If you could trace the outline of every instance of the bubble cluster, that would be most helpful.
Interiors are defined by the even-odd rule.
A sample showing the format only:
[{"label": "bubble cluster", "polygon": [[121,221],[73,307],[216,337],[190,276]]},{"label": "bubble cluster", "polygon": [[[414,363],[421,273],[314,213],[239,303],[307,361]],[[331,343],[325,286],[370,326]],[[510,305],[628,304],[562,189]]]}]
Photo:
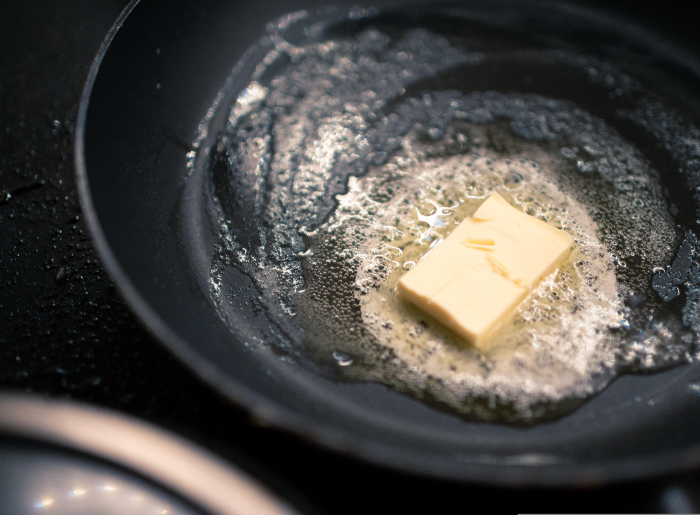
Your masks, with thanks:
[{"label": "bubble cluster", "polygon": [[[531,421],[561,413],[602,388],[618,373],[658,369],[690,360],[698,334],[700,269],[695,256],[700,248],[692,232],[685,234],[673,218],[679,213],[652,160],[612,124],[574,102],[530,93],[458,90],[441,85],[454,71],[479,67],[490,58],[429,30],[417,28],[386,32],[370,27],[351,34],[294,45],[279,38],[234,105],[209,159],[211,196],[221,232],[212,269],[210,291],[224,319],[235,320],[233,269],[249,279],[256,303],[275,328],[275,340],[300,362],[320,363],[329,374],[351,380],[378,381],[437,406],[481,419]],[[570,258],[535,289],[488,349],[477,352],[421,312],[398,300],[394,291],[397,280],[438,244],[493,191],[501,192],[515,207],[573,235],[576,244]],[[650,109],[619,109],[615,112],[667,146],[669,154],[691,166],[693,152],[700,154],[700,133],[643,94],[638,83],[607,64],[559,52],[558,58],[623,99],[626,88]],[[672,304],[685,284],[686,307]]]}]

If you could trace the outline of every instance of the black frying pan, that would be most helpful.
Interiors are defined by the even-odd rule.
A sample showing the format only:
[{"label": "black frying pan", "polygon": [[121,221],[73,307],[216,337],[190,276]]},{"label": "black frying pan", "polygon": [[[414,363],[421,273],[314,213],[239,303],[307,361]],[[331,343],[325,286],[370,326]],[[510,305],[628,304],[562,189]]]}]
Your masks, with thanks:
[{"label": "black frying pan", "polygon": [[[258,421],[290,430],[319,444],[379,464],[417,473],[460,480],[516,485],[581,485],[641,477],[700,465],[700,397],[687,385],[700,377],[698,365],[687,365],[653,375],[620,377],[603,392],[566,417],[526,428],[468,421],[434,409],[380,385],[334,382],[295,364],[281,361],[274,353],[251,353],[233,337],[198,284],[211,259],[206,226],[200,219],[177,220],[187,171],[187,157],[197,136],[197,127],[221,89],[223,108],[214,113],[213,127],[223,119],[250,71],[243,67],[227,82],[231,71],[264,31],[267,22],[291,10],[322,8],[326,2],[250,3],[209,0],[201,2],[146,0],[132,3],[112,29],[94,63],[81,101],[76,139],[76,165],[82,205],[102,260],[128,303],[154,335],[211,386],[236,403],[244,405]],[[489,2],[468,4],[474,13],[496,10],[509,16],[497,17],[504,26],[523,24],[551,39],[584,41],[586,50],[656,71],[692,100],[682,107],[692,112],[694,98],[700,98],[698,68],[692,58],[632,27],[580,9],[553,4],[495,4]],[[650,148],[648,158],[670,174],[675,165],[668,155]],[[571,99],[584,103],[598,101],[586,88],[571,89]],[[198,259],[184,259],[195,233],[201,242]],[[695,207],[681,184],[675,188],[692,212]],[[506,73],[505,89],[523,84]],[[482,84],[485,89],[497,88],[486,75]],[[639,133],[637,142],[642,148],[647,140]]]}]

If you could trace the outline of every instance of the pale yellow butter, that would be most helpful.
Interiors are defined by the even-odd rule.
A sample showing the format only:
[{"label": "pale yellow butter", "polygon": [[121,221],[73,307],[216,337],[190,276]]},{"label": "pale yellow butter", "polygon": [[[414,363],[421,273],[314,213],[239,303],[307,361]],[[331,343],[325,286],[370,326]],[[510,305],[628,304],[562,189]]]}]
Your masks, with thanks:
[{"label": "pale yellow butter", "polygon": [[573,241],[570,235],[513,207],[497,193],[492,193],[471,218],[464,220],[446,239],[399,280],[398,291],[403,297],[428,313],[477,346],[481,346],[539,282],[556,268],[568,255]]}]

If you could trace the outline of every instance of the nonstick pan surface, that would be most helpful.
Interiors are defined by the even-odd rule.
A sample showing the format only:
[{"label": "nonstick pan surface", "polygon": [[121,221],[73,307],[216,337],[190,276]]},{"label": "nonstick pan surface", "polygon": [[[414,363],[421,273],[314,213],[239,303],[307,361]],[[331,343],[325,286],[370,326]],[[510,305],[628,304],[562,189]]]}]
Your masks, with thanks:
[{"label": "nonstick pan surface", "polygon": [[[698,364],[683,365],[655,375],[624,375],[569,416],[527,427],[471,422],[431,408],[378,384],[334,382],[271,353],[251,351],[234,338],[199,285],[210,253],[205,226],[193,217],[186,231],[178,218],[188,175],[188,159],[202,122],[218,95],[221,109],[212,111],[213,123],[225,116],[245,81],[246,52],[263,35],[267,23],[290,11],[323,9],[324,3],[250,3],[209,0],[201,2],[147,0],[131,3],[109,34],[94,63],[81,101],[76,139],[76,164],[82,205],[102,260],[129,305],[158,339],[218,392],[246,407],[257,421],[288,430],[322,445],[379,464],[411,472],[450,479],[514,485],[582,485],[637,478],[699,465],[700,461],[700,397],[691,385],[700,379]],[[571,35],[589,42],[589,48],[660,72],[691,98],[699,98],[697,67],[692,57],[627,24],[564,4],[464,3],[473,13],[502,12],[506,23],[526,22],[547,34],[549,25],[541,20],[566,19],[581,32]],[[200,262],[182,257],[191,252],[192,241],[201,241]]]}]

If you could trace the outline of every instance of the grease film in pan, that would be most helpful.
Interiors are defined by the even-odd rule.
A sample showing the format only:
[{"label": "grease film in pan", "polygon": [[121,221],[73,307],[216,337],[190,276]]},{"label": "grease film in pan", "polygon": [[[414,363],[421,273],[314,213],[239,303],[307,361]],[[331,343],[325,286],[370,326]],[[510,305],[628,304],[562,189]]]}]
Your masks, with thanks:
[{"label": "grease film in pan", "polygon": [[[192,161],[203,160],[209,181],[201,197],[218,232],[215,255],[206,287],[221,317],[237,335],[246,319],[264,320],[266,329],[247,333],[243,345],[275,351],[280,357],[337,380],[378,382],[466,418],[526,422],[561,415],[606,386],[617,374],[657,371],[692,360],[698,333],[695,217],[691,190],[697,181],[698,131],[660,87],[593,56],[463,20],[426,16],[420,20],[396,14],[373,16],[365,11],[361,18],[330,22],[296,15],[275,26],[264,42],[267,52],[232,105],[214,146],[195,153]],[[476,351],[418,311],[397,300],[393,290],[398,279],[495,190],[520,209],[572,234],[576,242],[572,256],[533,292],[487,350]],[[670,163],[683,178],[672,182],[665,176]],[[289,25],[303,36],[286,37]]]}]

